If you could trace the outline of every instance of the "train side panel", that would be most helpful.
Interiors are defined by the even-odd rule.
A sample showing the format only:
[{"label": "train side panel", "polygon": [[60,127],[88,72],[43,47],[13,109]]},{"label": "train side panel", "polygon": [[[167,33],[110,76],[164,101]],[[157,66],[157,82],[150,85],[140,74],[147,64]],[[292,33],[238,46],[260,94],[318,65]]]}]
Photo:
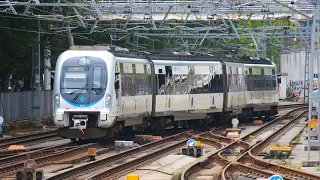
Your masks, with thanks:
[{"label": "train side panel", "polygon": [[193,119],[205,119],[208,113],[221,112],[223,107],[222,78],[222,65],[218,62],[203,63],[199,62],[182,62],[176,63],[173,61],[162,62],[162,61],[155,61],[155,71],[157,79],[156,113],[156,116],[174,116],[174,121]]},{"label": "train side panel", "polygon": [[145,59],[140,59],[120,57],[116,57],[116,69],[119,69],[116,73],[116,79],[119,83],[119,88],[114,90],[118,97],[115,100],[119,109],[117,113],[119,121],[125,121],[125,126],[130,126],[142,123],[142,119],[151,115],[152,107],[152,97],[151,70],[150,63]]},{"label": "train side panel", "polygon": [[253,64],[249,65],[237,63],[231,63],[227,62],[226,65],[227,81],[228,95],[227,108],[227,112],[230,112],[234,115],[243,114],[240,112],[244,112],[244,114],[249,116],[258,115],[257,116],[275,114],[271,112],[273,107],[277,106],[278,101],[276,93],[277,88],[275,69],[275,65],[269,65]]}]

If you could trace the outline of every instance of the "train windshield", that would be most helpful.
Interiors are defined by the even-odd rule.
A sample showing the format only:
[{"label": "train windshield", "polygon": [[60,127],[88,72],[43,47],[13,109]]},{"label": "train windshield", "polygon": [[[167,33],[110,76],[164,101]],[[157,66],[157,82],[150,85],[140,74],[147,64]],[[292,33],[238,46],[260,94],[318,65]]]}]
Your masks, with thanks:
[{"label": "train windshield", "polygon": [[62,65],[61,74],[60,91],[63,97],[67,100],[78,103],[82,104],[89,103],[93,103],[90,101],[95,101],[102,97],[105,93],[108,78],[107,77],[107,67],[105,61],[99,58],[93,57],[75,57],[66,60]]},{"label": "train windshield", "polygon": [[61,86],[63,93],[70,93],[76,90],[82,91],[82,93],[86,93],[88,89],[87,87],[88,81],[88,74],[89,70],[88,67],[64,67],[63,70],[63,76]]}]

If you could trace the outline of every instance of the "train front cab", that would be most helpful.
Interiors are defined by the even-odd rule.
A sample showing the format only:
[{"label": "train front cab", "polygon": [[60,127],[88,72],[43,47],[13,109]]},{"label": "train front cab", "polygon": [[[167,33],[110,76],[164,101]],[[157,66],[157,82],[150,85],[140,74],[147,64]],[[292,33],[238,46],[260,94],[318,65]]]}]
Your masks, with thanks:
[{"label": "train front cab", "polygon": [[69,50],[60,55],[57,62],[56,67],[54,90],[54,114],[53,116],[55,125],[58,127],[58,132],[60,136],[73,139],[77,138],[84,139],[93,139],[105,136],[108,130],[107,128],[111,126],[113,119],[110,115],[112,107],[113,90],[114,86],[114,81],[110,81],[110,79],[114,79],[114,66],[113,55],[106,51],[71,51]]}]

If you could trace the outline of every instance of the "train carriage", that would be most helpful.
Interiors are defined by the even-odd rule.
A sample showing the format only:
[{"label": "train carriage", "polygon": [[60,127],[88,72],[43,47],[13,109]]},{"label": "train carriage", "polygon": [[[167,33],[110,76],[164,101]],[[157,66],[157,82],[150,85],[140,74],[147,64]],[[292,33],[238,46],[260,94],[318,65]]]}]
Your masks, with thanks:
[{"label": "train carriage", "polygon": [[149,128],[155,130],[159,130],[171,125],[176,126],[194,126],[212,124],[220,125],[231,120],[235,116],[271,116],[277,114],[277,107],[278,99],[276,77],[276,68],[275,64],[266,59],[252,58],[238,58],[221,55],[207,55],[199,56],[175,53],[143,52],[135,53],[112,50],[108,47],[96,46],[90,47],[84,46],[74,46],[59,56],[56,67],[54,90],[54,121],[61,136],[73,139],[77,138],[91,139],[111,136],[125,130],[131,129],[139,131]]}]

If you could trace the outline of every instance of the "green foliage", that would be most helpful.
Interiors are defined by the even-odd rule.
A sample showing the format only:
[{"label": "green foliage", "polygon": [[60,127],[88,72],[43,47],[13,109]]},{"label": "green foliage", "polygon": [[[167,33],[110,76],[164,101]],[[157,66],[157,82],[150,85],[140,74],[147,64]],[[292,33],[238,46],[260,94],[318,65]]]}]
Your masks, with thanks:
[{"label": "green foliage", "polygon": [[24,29],[35,30],[35,23],[33,19],[23,18],[18,18],[12,15],[4,13],[0,13],[0,48],[1,48],[0,55],[0,66],[1,88],[5,92],[7,89],[8,83],[8,79],[11,73],[13,75],[13,79],[21,79],[28,78],[30,75],[31,54],[32,48],[32,41],[34,38],[34,33],[30,33],[17,30],[15,29]]},{"label": "green foliage", "polygon": [[300,170],[302,166],[301,164],[293,164],[290,162],[286,162],[285,165],[286,167],[297,170]]},{"label": "green foliage", "polygon": [[300,137],[301,133],[298,133],[296,137],[294,138],[294,142],[297,143],[300,141]]}]

